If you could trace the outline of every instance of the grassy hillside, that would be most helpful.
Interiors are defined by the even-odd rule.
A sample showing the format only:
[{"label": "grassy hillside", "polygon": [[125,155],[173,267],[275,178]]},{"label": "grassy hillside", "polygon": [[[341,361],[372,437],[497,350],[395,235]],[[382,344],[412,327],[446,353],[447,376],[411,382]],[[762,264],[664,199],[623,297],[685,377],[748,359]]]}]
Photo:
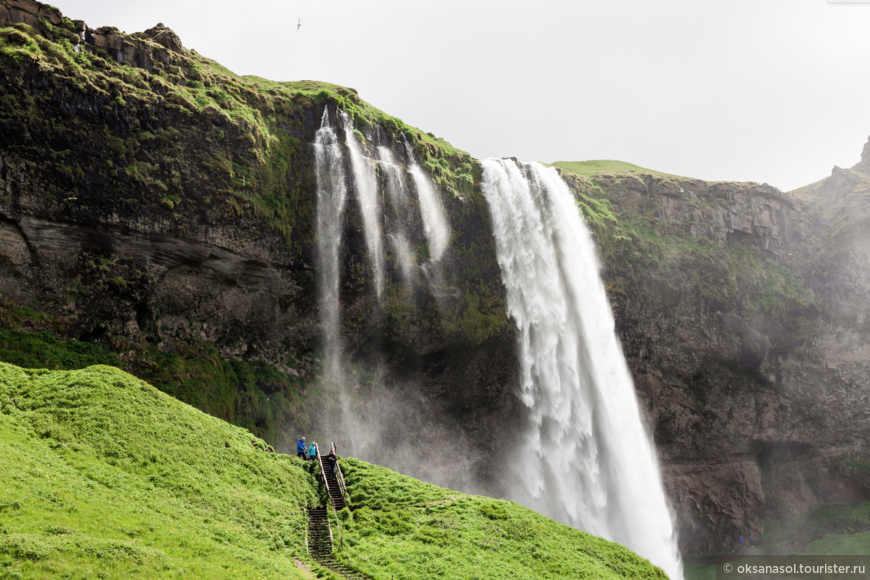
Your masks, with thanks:
[{"label": "grassy hillside", "polygon": [[64,335],[63,329],[56,326],[56,320],[46,313],[26,307],[18,307],[0,297],[0,361],[30,369],[77,370],[100,364],[118,367],[148,382],[159,389],[209,414],[244,428],[278,448],[290,449],[296,439],[280,430],[281,423],[289,421],[305,430],[311,424],[301,394],[305,392],[314,405],[319,401],[316,390],[307,387],[302,379],[288,377],[272,366],[261,362],[231,361],[221,357],[212,344],[204,341],[191,345],[177,344],[170,352],[165,352],[148,343],[135,345],[136,356],[123,360],[113,353],[106,342],[86,342],[73,339],[58,340],[54,334]]},{"label": "grassy hillside", "polygon": [[[307,578],[294,558],[321,577],[334,577],[309,559],[304,547],[306,520],[303,507],[320,503],[315,479],[297,458],[268,452],[265,443],[244,430],[193,409],[118,369],[102,365],[74,371],[26,370],[0,362],[0,520],[0,578]],[[456,493],[356,460],[343,460],[355,510],[340,512],[344,547],[338,557],[375,578],[584,578],[662,578],[664,573],[625,548],[564,526],[512,503]]]},{"label": "grassy hillside", "polygon": [[552,579],[577,578],[666,578],[662,571],[622,546],[558,523],[512,502],[462,494],[418,481],[383,468],[352,459],[344,459],[343,468],[356,510],[342,514],[347,518],[343,530],[347,544],[345,559],[371,575],[386,577],[426,579],[430,578],[495,580],[519,578]]},{"label": "grassy hillside", "polygon": [[288,456],[265,452],[266,445],[244,430],[200,412],[111,367],[99,366],[68,372],[25,370],[0,362],[0,471],[5,474],[0,489],[0,577],[49,578],[114,578],[137,577],[255,578],[276,576],[302,578],[286,546],[301,546],[306,522],[302,507],[315,499],[315,488],[301,461]]},{"label": "grassy hillside", "polygon": [[607,174],[614,175],[638,173],[636,174],[648,174],[658,178],[676,177],[669,174],[644,168],[627,162],[612,160],[588,160],[586,161],[558,161],[547,165],[561,169],[581,176],[590,177]]}]

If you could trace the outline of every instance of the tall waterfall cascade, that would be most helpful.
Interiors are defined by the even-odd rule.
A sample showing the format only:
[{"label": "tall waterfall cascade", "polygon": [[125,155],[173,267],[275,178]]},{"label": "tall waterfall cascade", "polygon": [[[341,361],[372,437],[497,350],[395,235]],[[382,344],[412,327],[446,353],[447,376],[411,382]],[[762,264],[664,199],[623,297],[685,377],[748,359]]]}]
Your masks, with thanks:
[{"label": "tall waterfall cascade", "polygon": [[514,484],[509,492],[515,500],[547,516],[624,545],[663,568],[671,578],[682,578],[682,569],[672,517],[664,493],[654,449],[643,426],[633,384],[614,329],[614,320],[600,275],[594,244],[570,191],[555,170],[536,163],[518,165],[514,161],[489,159],[483,162],[483,193],[491,209],[497,256],[507,294],[508,312],[517,326],[521,369],[520,396],[529,416],[510,464]]},{"label": "tall waterfall cascade", "polygon": [[[438,264],[449,243],[450,233],[443,207],[433,184],[414,159],[408,140],[392,139],[377,127],[375,134],[376,146],[355,130],[352,118],[340,109],[334,116],[325,108],[314,144],[317,183],[315,248],[316,284],[322,340],[320,350],[324,365],[322,385],[341,414],[331,413],[324,420],[332,431],[344,438],[345,449],[361,451],[373,443],[380,426],[367,424],[357,414],[351,401],[356,379],[345,361],[342,339],[341,280],[342,258],[348,249],[342,247],[347,220],[345,216],[355,205],[358,210],[373,282],[373,299],[382,304],[387,281],[387,251],[391,251],[398,267],[397,274],[407,291],[413,293],[423,279],[430,294],[443,289],[430,283],[432,264]],[[413,246],[429,246],[429,260],[420,265]],[[413,224],[423,224],[422,229]]]},{"label": "tall waterfall cascade", "polygon": [[322,115],[321,127],[316,133],[314,145],[317,187],[316,204],[316,245],[317,291],[323,340],[322,353],[325,364],[325,377],[328,382],[343,385],[340,357],[342,349],[340,333],[340,309],[339,294],[340,280],[339,253],[342,236],[342,221],[347,192],[344,155],[327,108]]}]

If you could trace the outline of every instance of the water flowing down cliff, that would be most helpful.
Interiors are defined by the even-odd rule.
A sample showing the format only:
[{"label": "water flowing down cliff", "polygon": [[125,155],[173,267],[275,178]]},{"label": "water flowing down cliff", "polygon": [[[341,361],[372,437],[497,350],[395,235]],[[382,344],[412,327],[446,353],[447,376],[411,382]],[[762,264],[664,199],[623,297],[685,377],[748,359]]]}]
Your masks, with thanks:
[{"label": "water flowing down cliff", "polygon": [[442,204],[429,179],[417,161],[409,144],[405,138],[404,142],[408,157],[410,172],[412,176],[417,190],[424,227],[429,246],[429,254],[432,261],[436,262],[440,260],[449,242],[449,229]]},{"label": "water flowing down cliff", "polygon": [[346,177],[343,152],[331,120],[328,109],[324,109],[320,128],[316,134],[314,145],[317,183],[316,212],[316,236],[317,296],[319,305],[322,339],[321,351],[324,361],[325,381],[342,389],[344,385],[344,375],[341,361],[342,345],[340,333],[341,316],[339,294],[340,281],[339,268],[339,253],[342,236],[342,221],[347,193]]},{"label": "water flowing down cliff", "polygon": [[356,196],[364,222],[366,243],[373,266],[374,272],[374,281],[377,298],[381,298],[384,286],[384,264],[381,219],[381,207],[377,176],[371,158],[364,156],[354,131],[354,127],[350,118],[346,113],[340,111],[350,158],[356,192]]},{"label": "water flowing down cliff", "polygon": [[416,265],[408,240],[408,225],[412,220],[407,189],[405,185],[402,166],[397,163],[390,149],[384,145],[377,147],[378,165],[384,177],[385,188],[390,201],[390,206],[394,215],[390,216],[393,226],[387,235],[391,242],[402,277],[405,283],[409,285],[413,285],[414,271]]},{"label": "water flowing down cliff", "polygon": [[634,389],[614,328],[614,321],[599,273],[599,266],[590,233],[581,217],[572,194],[555,171],[536,164],[518,164],[512,161],[491,159],[483,162],[483,192],[489,204],[503,281],[507,289],[508,311],[517,326],[521,369],[520,398],[528,409],[528,421],[511,464],[517,484],[510,491],[516,500],[548,516],[625,545],[662,567],[672,578],[682,578],[682,567],[671,517],[664,494],[655,453],[643,427]]}]

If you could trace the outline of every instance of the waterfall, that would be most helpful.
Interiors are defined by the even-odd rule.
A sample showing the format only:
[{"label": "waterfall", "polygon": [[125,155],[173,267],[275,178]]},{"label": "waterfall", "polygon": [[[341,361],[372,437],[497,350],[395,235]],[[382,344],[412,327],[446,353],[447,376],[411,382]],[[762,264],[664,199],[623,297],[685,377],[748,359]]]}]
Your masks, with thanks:
[{"label": "waterfall", "polygon": [[375,288],[378,299],[382,297],[384,285],[384,260],[382,247],[381,214],[377,177],[371,159],[364,156],[357,138],[354,134],[353,124],[349,116],[344,111],[339,111],[344,128],[358,200],[364,224],[366,244],[373,267]]},{"label": "waterfall", "polygon": [[409,159],[409,171],[413,178],[418,195],[422,220],[426,237],[429,244],[429,251],[430,259],[435,262],[440,260],[449,242],[450,232],[441,201],[430,180],[416,160],[412,148],[406,138],[404,142]]},{"label": "waterfall", "polygon": [[316,245],[317,291],[323,335],[323,353],[327,382],[342,385],[341,354],[339,284],[339,253],[342,234],[342,219],[347,193],[343,154],[336,133],[332,126],[328,109],[324,109],[320,130],[316,133],[314,145],[316,168],[317,191],[316,198]]},{"label": "waterfall", "polygon": [[403,279],[409,285],[413,285],[413,274],[416,266],[408,239],[407,226],[411,220],[409,204],[401,167],[397,165],[389,148],[380,145],[377,149],[379,164],[385,177],[385,185],[392,210],[392,217],[389,221],[395,231],[388,233]]},{"label": "waterfall", "polygon": [[497,255],[507,293],[508,312],[517,326],[521,369],[520,398],[528,410],[528,421],[510,465],[517,484],[509,491],[515,499],[538,512],[626,546],[664,569],[672,579],[682,578],[682,564],[654,450],[644,429],[631,378],[614,330],[614,321],[601,278],[593,242],[569,189],[555,171],[535,163],[518,165],[511,161],[491,159],[483,162],[483,193],[489,205],[495,234]]}]

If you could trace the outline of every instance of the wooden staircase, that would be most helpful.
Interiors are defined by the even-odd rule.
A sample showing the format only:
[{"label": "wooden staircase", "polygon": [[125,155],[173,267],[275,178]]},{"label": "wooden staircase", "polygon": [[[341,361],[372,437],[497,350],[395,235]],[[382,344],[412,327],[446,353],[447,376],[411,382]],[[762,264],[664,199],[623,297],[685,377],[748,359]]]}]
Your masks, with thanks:
[{"label": "wooden staircase", "polygon": [[336,512],[346,507],[345,495],[346,489],[340,472],[340,468],[336,462],[335,477],[329,477],[329,467],[324,456],[321,455],[318,450],[317,460],[320,464],[320,467],[323,474],[323,478],[333,506]]},{"label": "wooden staircase", "polygon": [[308,508],[308,530],[307,545],[309,553],[314,559],[319,561],[320,557],[331,557],[332,549],[332,533],[329,524],[327,510],[326,508]]},{"label": "wooden staircase", "polygon": [[[308,508],[308,528],[307,545],[309,554],[319,564],[349,580],[370,580],[369,576],[351,568],[336,558],[333,553],[334,547],[334,537],[329,521],[329,506],[317,508]],[[334,479],[328,476],[329,469],[324,457],[320,453],[320,448],[318,445],[316,458],[322,482],[330,496],[330,502],[335,514],[346,506],[347,489],[338,464],[336,466]],[[336,448],[333,443],[332,450]]]}]

